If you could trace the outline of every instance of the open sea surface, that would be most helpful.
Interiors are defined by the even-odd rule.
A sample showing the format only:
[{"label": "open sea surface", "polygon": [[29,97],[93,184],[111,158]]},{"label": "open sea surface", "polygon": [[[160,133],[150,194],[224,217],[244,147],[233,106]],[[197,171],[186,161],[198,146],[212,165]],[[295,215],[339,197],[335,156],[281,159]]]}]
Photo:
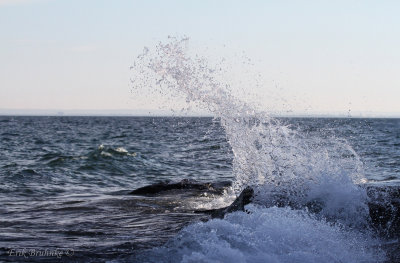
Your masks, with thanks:
[{"label": "open sea surface", "polygon": [[[312,239],[325,238],[317,235],[327,235],[336,242],[343,238],[335,231],[334,236],[324,223],[312,224],[317,230],[311,231],[307,216],[276,208],[270,211],[265,210],[242,218],[238,214],[223,220],[212,220],[207,223],[199,223],[202,216],[192,212],[204,203],[212,204],[213,197],[193,197],[182,194],[167,196],[160,200],[156,198],[131,196],[128,192],[139,187],[163,181],[175,182],[185,179],[207,182],[235,181],[232,170],[234,155],[219,120],[211,118],[157,117],[21,117],[2,116],[0,120],[0,261],[43,261],[100,262],[113,260],[120,261],[158,261],[156,256],[146,254],[149,248],[161,247],[169,240],[173,240],[182,228],[189,225],[181,235],[180,244],[168,245],[180,247],[192,242],[188,236],[197,235],[199,239],[209,240],[210,236],[203,236],[211,229],[224,232],[224,242],[213,236],[214,248],[238,259],[249,259],[252,251],[263,251],[266,255],[260,258],[251,258],[257,262],[269,258],[271,262],[296,262],[302,255],[285,258],[279,257],[279,250],[298,252],[310,245],[303,240],[292,241],[294,232],[313,232]],[[347,142],[358,155],[363,165],[362,171],[369,183],[400,185],[400,119],[280,118],[281,123],[310,136],[334,136]],[[169,250],[155,253],[174,255],[169,260],[196,262],[215,260],[208,249],[199,246],[191,249],[199,254]],[[10,250],[21,251],[34,251],[59,250],[60,256],[10,256]],[[315,249],[322,251],[320,256],[327,258],[323,253],[330,248],[331,244],[320,240]],[[236,242],[245,242],[249,247],[235,248],[234,242],[227,239],[239,230]],[[271,244],[255,234],[264,232],[270,235]],[[260,227],[260,220],[274,226],[275,230]],[[250,223],[245,220],[259,224],[259,229],[245,229]],[[349,262],[360,262],[356,255],[354,260],[348,255]],[[279,229],[293,233],[270,233]],[[218,255],[219,260],[227,262],[229,258]],[[276,240],[277,236],[287,238],[287,242]],[[316,257],[310,257],[310,262],[318,262]],[[239,226],[236,230],[230,229],[235,225]],[[279,223],[279,218],[287,221]],[[299,218],[305,221],[300,225]],[[168,259],[157,258],[162,262]]]}]

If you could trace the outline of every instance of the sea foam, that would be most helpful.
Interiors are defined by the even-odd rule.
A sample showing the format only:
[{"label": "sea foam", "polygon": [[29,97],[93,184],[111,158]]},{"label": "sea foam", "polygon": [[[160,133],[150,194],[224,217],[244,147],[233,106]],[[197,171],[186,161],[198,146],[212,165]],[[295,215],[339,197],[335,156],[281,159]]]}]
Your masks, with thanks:
[{"label": "sea foam", "polygon": [[[170,38],[168,42],[159,44],[153,51],[148,48],[138,57],[133,68],[135,73],[134,82],[135,88],[154,87],[163,93],[174,92],[186,95],[186,101],[211,112],[223,127],[234,156],[233,163],[233,173],[235,178],[232,190],[237,194],[247,186],[253,187],[255,191],[254,205],[248,206],[249,213],[238,212],[227,216],[222,220],[211,220],[206,223],[193,224],[186,228],[164,248],[155,249],[153,253],[187,262],[374,262],[382,260],[382,253],[373,248],[376,244],[366,227],[368,222],[367,196],[365,190],[357,184],[364,182],[363,166],[357,154],[345,140],[324,134],[317,136],[298,131],[297,127],[286,125],[284,121],[272,117],[266,112],[259,111],[249,103],[236,98],[230,91],[229,79],[221,83],[216,66],[210,65],[206,59],[197,55],[190,55],[188,51],[188,39]],[[287,208],[278,208],[273,206],[278,199]],[[310,205],[315,208],[310,210]]]},{"label": "sea foam", "polygon": [[318,263],[329,262],[381,262],[384,258],[384,254],[378,250],[372,248],[377,241],[360,232],[344,230],[340,225],[332,224],[317,218],[302,210],[294,210],[287,207],[283,208],[276,207],[266,208],[248,204],[247,208],[248,212],[237,212],[227,215],[223,220],[219,219],[211,220],[205,223],[196,223],[189,226],[184,229],[164,246],[149,251],[135,258],[136,260],[150,262],[283,262],[314,262]]}]

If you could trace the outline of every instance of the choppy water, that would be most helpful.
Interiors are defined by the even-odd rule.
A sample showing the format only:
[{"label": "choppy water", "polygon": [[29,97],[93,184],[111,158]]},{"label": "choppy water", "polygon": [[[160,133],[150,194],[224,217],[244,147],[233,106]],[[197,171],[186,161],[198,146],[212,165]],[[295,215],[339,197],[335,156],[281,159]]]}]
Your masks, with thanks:
[{"label": "choppy water", "polygon": [[[164,206],[157,207],[150,199],[138,200],[127,195],[129,191],[141,186],[160,181],[187,178],[210,181],[216,178],[230,178],[230,158],[225,152],[229,151],[219,126],[210,119],[137,118],[107,117],[0,117],[0,152],[0,176],[2,183],[0,187],[1,216],[0,221],[0,244],[3,254],[7,254],[9,248],[73,248],[76,256],[81,250],[85,256],[111,253],[118,254],[122,251],[145,247],[165,241],[163,237],[173,234],[184,224],[188,222],[192,214],[174,213],[156,216],[171,206],[175,207],[180,205],[166,202]],[[164,224],[171,221],[169,225]]]},{"label": "choppy water", "polygon": [[[0,187],[1,214],[0,219],[0,235],[1,259],[15,261],[8,256],[9,249],[74,249],[74,256],[70,258],[63,255],[62,260],[90,260],[95,261],[125,257],[147,248],[161,245],[169,238],[174,237],[181,228],[190,222],[199,220],[199,216],[185,209],[191,197],[183,198],[170,197],[162,202],[153,198],[140,198],[127,195],[129,191],[141,186],[165,180],[178,181],[185,178],[206,181],[234,180],[232,172],[233,155],[219,122],[209,118],[91,117],[0,117],[0,176],[2,183]],[[400,159],[400,119],[281,119],[283,123],[292,124],[293,129],[300,129],[310,134],[326,134],[333,133],[348,140],[357,152],[365,166],[365,175],[368,180],[396,184],[400,181],[399,163]],[[277,213],[289,214],[290,220],[305,219],[303,215],[284,210]],[[261,250],[276,242],[277,235],[259,245]],[[196,233],[205,231],[213,225],[194,226]],[[233,216],[223,227],[229,236]],[[259,232],[263,229],[249,229],[243,240],[248,240],[250,231]],[[54,260],[54,258],[43,258],[31,257],[26,260]],[[250,216],[239,220],[253,220]],[[260,214],[269,217],[265,210]],[[245,222],[242,227],[248,227],[249,222]]]}]

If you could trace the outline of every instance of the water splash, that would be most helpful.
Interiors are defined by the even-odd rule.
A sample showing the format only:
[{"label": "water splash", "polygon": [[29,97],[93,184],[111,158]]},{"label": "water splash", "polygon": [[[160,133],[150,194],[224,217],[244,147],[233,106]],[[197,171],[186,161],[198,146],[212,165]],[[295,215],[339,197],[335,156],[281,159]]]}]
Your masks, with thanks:
[{"label": "water splash", "polygon": [[210,65],[206,59],[198,55],[190,55],[188,51],[189,38],[181,39],[170,37],[168,43],[159,43],[154,51],[147,48],[139,55],[132,68],[135,72],[134,87],[157,87],[158,91],[164,94],[178,93],[184,94],[187,102],[209,111],[218,119],[225,130],[227,139],[232,149],[234,155],[233,166],[233,173],[235,177],[233,188],[237,194],[246,186],[251,186],[256,189],[257,201],[261,203],[269,202],[275,198],[282,198],[283,194],[288,204],[300,207],[311,203],[318,204],[320,213],[325,217],[349,222],[364,221],[367,217],[368,213],[365,190],[355,185],[365,180],[362,171],[362,164],[358,156],[346,141],[332,137],[312,137],[297,131],[296,127],[285,125],[283,121],[273,118],[266,112],[258,111],[250,104],[240,100],[231,94],[229,79],[222,83],[219,79],[220,65]]},{"label": "water splash", "polygon": [[[268,208],[278,204],[309,212],[313,212],[312,218],[286,211],[254,209],[254,217],[267,216],[268,211],[277,217],[276,222],[292,218],[303,218],[304,224],[296,227],[312,232],[312,226],[322,224],[321,232],[315,235],[332,235],[326,242],[339,242],[342,238],[347,245],[355,243],[340,235],[341,227],[361,230],[367,225],[368,219],[367,195],[365,189],[357,185],[365,181],[362,163],[357,154],[346,141],[323,133],[318,136],[312,136],[296,127],[287,125],[284,120],[271,117],[267,112],[259,111],[249,103],[234,97],[230,91],[231,87],[229,79],[221,82],[219,65],[212,65],[203,57],[188,52],[189,38],[180,39],[171,37],[167,43],[159,43],[153,51],[147,48],[137,59],[133,68],[135,75],[134,88],[154,87],[163,94],[184,94],[186,102],[207,110],[220,122],[226,133],[226,137],[234,155],[233,166],[234,181],[233,190],[238,194],[246,186],[254,187],[256,195],[253,202]],[[328,249],[321,254],[329,254],[329,244],[320,249]],[[209,222],[201,226],[206,228],[216,223]],[[343,260],[351,262],[351,256],[346,255]],[[352,236],[361,243],[365,239]],[[211,230],[204,239],[214,235]],[[218,226],[216,231],[223,230],[225,226]],[[355,261],[365,257],[360,253]],[[333,225],[325,224],[325,220],[335,223]],[[222,237],[222,243],[231,237]],[[351,249],[346,251],[350,254],[355,252]],[[294,262],[289,259],[282,262]],[[339,254],[343,247],[338,247]],[[286,217],[279,214],[287,213]],[[315,223],[318,218],[321,223]],[[319,261],[316,256],[313,261]],[[232,255],[238,252],[232,251]],[[245,221],[249,224],[255,223]]]}]

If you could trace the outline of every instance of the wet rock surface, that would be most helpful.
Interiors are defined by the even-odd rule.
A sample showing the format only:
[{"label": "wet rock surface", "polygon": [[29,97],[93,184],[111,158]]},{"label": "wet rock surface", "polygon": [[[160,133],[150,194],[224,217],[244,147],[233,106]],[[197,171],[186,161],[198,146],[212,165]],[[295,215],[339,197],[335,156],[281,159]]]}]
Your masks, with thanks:
[{"label": "wet rock surface", "polygon": [[400,187],[396,186],[367,186],[367,192],[369,199],[368,205],[369,207],[369,213],[372,227],[381,235],[390,238],[396,238],[400,237]]},{"label": "wet rock surface", "polygon": [[203,183],[185,179],[176,183],[166,182],[162,182],[146,186],[134,190],[129,194],[134,195],[140,195],[144,196],[153,195],[166,191],[175,190],[201,190],[209,193],[218,194],[222,194],[225,188],[230,186],[232,182],[226,181],[215,183]]}]

